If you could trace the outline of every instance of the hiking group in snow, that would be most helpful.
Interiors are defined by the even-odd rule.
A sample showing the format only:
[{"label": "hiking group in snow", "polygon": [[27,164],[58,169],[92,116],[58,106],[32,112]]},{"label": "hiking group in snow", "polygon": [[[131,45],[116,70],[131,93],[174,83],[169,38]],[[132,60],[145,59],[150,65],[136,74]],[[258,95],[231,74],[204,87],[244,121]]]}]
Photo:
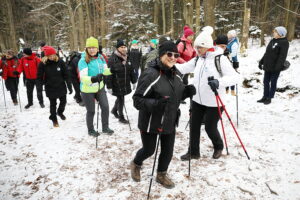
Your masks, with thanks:
[{"label": "hiking group in snow", "polygon": [[[58,118],[66,120],[65,112],[67,100],[67,93],[72,94],[74,87],[75,94],[74,99],[81,106],[86,106],[86,123],[88,135],[96,137],[100,135],[98,128],[99,109],[101,114],[102,133],[110,135],[114,133],[113,127],[109,126],[109,112],[122,123],[130,126],[125,103],[125,96],[133,92],[132,98],[134,107],[138,110],[138,126],[141,137],[141,146],[130,163],[131,175],[133,180],[139,182],[141,178],[141,167],[144,161],[155,153],[155,161],[159,142],[161,149],[158,161],[156,181],[166,188],[172,188],[176,185],[167,175],[168,167],[171,161],[173,154],[176,132],[181,112],[179,108],[181,104],[185,104],[186,99],[190,99],[190,133],[187,152],[180,159],[184,161],[200,158],[200,131],[203,123],[206,132],[212,143],[214,151],[212,156],[215,160],[221,157],[224,146],[222,138],[218,130],[218,124],[221,113],[226,109],[219,105],[216,97],[221,98],[231,90],[231,95],[236,96],[235,86],[239,81],[239,67],[238,56],[239,43],[236,30],[231,30],[225,35],[220,35],[213,41],[213,28],[209,26],[204,27],[198,36],[194,39],[195,34],[188,26],[184,26],[182,37],[175,42],[166,36],[162,36],[158,39],[151,39],[149,51],[143,54],[138,40],[133,40],[128,51],[127,44],[121,39],[117,40],[113,54],[108,57],[102,52],[102,48],[96,38],[92,37],[87,38],[85,49],[82,53],[72,51],[65,63],[59,56],[57,50],[43,42],[40,45],[42,52],[38,57],[30,48],[24,48],[22,57],[17,57],[16,53],[11,50],[7,50],[0,60],[0,73],[2,78],[3,94],[5,96],[3,79],[6,88],[10,93],[14,106],[20,103],[17,98],[20,75],[23,71],[23,80],[26,87],[28,102],[24,109],[29,109],[33,104],[33,91],[35,86],[40,107],[44,109],[43,88],[50,103],[50,119],[55,127],[59,127]],[[258,68],[264,71],[264,89],[262,98],[256,102],[270,104],[276,89],[276,85],[280,72],[284,69],[289,46],[286,36],[287,32],[284,27],[280,26],[273,29],[273,38],[268,45],[264,54],[259,62]],[[110,112],[107,92],[117,98]],[[93,126],[97,108],[97,129]],[[193,79],[188,80],[190,73],[194,73]]]}]

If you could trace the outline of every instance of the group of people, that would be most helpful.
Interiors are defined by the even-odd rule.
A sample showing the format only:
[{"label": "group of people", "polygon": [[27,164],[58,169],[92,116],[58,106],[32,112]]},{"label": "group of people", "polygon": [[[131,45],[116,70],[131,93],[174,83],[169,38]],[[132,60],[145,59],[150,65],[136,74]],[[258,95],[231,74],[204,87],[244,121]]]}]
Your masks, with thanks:
[{"label": "group of people", "polygon": [[[237,71],[239,64],[237,57],[238,43],[236,31],[232,30],[226,35],[219,35],[214,41],[212,37],[213,27],[205,26],[193,42],[195,33],[186,25],[182,36],[176,43],[167,37],[150,40],[151,47],[148,53],[143,56],[137,40],[133,40],[129,51],[126,44],[122,39],[118,39],[113,53],[108,59],[103,53],[97,39],[93,37],[87,38],[84,52],[80,53],[72,52],[67,67],[63,60],[59,58],[55,49],[50,46],[43,45],[42,50],[43,58],[38,58],[28,47],[23,50],[24,57],[18,60],[12,51],[8,51],[0,64],[2,70],[1,74],[11,95],[14,104],[18,104],[17,93],[20,73],[24,72],[28,100],[27,109],[33,105],[32,96],[34,85],[36,85],[39,103],[42,108],[44,107],[42,89],[44,84],[46,94],[50,102],[50,119],[55,127],[59,126],[57,116],[63,120],[67,119],[64,114],[67,98],[67,89],[72,93],[72,83],[75,91],[74,99],[81,105],[86,107],[86,123],[88,135],[96,137],[100,134],[94,127],[94,120],[96,105],[101,109],[102,132],[110,135],[114,133],[109,124],[109,107],[107,92],[116,97],[111,113],[122,123],[127,124],[129,120],[124,117],[124,110],[125,96],[135,90],[132,97],[134,106],[139,112],[138,119],[138,127],[140,131],[142,146],[137,152],[130,164],[131,176],[134,181],[141,181],[141,167],[144,161],[154,153],[159,138],[161,150],[158,160],[156,181],[168,188],[172,188],[176,185],[166,174],[173,155],[176,131],[181,113],[179,108],[186,98],[190,98],[190,138],[188,152],[181,156],[181,160],[200,159],[200,131],[203,120],[205,129],[213,145],[214,150],[212,158],[216,159],[220,158],[224,147],[222,139],[218,130],[219,112],[214,90],[222,97],[229,86],[234,86],[240,80]],[[286,38],[286,31],[284,27],[275,27],[274,32],[274,37],[269,44],[263,57],[259,63],[259,68],[265,70],[264,81],[264,94],[262,99],[258,101],[268,104],[274,96],[277,81],[288,51],[288,42]],[[195,73],[191,84],[187,79],[190,73]],[[231,88],[231,94],[235,95],[234,88]],[[60,102],[57,109],[58,98]]]}]

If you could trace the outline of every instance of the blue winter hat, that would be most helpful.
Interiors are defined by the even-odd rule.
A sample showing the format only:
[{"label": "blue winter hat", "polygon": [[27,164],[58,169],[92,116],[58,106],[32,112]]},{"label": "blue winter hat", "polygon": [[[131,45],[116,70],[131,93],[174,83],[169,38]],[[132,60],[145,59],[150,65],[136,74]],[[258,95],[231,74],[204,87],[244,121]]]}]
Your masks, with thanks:
[{"label": "blue winter hat", "polygon": [[287,31],[285,27],[281,26],[277,27],[275,29],[277,32],[281,37],[285,37],[287,33]]}]

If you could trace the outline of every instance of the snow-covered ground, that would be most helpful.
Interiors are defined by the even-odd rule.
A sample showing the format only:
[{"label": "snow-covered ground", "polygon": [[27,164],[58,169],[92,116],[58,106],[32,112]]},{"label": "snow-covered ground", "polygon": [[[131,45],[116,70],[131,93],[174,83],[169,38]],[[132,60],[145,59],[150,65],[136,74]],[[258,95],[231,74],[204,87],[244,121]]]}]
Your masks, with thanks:
[{"label": "snow-covered ground", "polygon": [[[95,138],[88,136],[85,121],[85,108],[77,105],[73,99],[73,94],[68,96],[68,102],[65,113],[67,121],[59,121],[61,127],[53,128],[49,117],[49,100],[45,98],[46,109],[40,108],[35,96],[34,106],[27,110],[23,108],[27,102],[26,89],[21,83],[20,90],[22,105],[21,113],[19,107],[12,104],[8,92],[6,92],[7,106],[7,112],[4,106],[3,93],[1,88],[0,113],[0,199],[6,200],[13,199],[106,199],[146,199],[153,161],[153,156],[144,162],[142,169],[142,181],[138,183],[132,181],[130,177],[129,163],[141,145],[140,136],[137,127],[137,117],[138,111],[133,107],[131,95],[126,96],[126,105],[132,128],[132,132],[127,125],[121,124],[110,114],[110,126],[115,132],[112,136],[102,135],[98,138],[98,149],[95,148]],[[188,178],[188,162],[180,161],[180,156],[187,151],[188,141],[188,132],[185,128],[188,118],[188,104],[181,106],[182,114],[180,126],[176,137],[174,154],[168,173],[177,186],[173,189],[165,189],[154,181],[152,187],[152,199],[207,199],[225,199],[229,200],[238,199],[270,199],[293,200],[300,199],[300,98],[299,93],[300,83],[299,79],[300,71],[300,41],[296,40],[291,43],[288,58],[291,63],[290,69],[281,73],[278,83],[279,89],[287,85],[299,88],[295,90],[288,90],[282,93],[278,92],[270,105],[259,104],[255,101],[262,97],[262,74],[258,74],[257,62],[263,55],[265,48],[259,48],[255,43],[248,51],[248,57],[240,57],[240,74],[245,78],[254,80],[250,81],[251,88],[245,88],[239,83],[239,121],[238,132],[244,144],[251,159],[247,159],[243,150],[225,115],[224,114],[225,128],[230,156],[223,150],[223,156],[217,160],[211,159],[213,151],[212,145],[203,128],[201,138],[201,159],[191,161],[191,176]],[[226,102],[228,111],[236,125],[236,98],[229,95],[222,100]],[[111,108],[116,97],[108,95]]]}]

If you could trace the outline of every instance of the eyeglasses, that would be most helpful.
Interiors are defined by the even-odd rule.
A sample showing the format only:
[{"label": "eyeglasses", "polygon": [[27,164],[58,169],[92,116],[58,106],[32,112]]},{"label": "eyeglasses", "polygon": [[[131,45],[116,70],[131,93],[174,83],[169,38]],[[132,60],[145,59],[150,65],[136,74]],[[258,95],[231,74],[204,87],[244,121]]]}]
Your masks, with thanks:
[{"label": "eyeglasses", "polygon": [[179,53],[167,52],[167,56],[170,57],[174,56],[174,58],[177,58],[181,55]]}]

